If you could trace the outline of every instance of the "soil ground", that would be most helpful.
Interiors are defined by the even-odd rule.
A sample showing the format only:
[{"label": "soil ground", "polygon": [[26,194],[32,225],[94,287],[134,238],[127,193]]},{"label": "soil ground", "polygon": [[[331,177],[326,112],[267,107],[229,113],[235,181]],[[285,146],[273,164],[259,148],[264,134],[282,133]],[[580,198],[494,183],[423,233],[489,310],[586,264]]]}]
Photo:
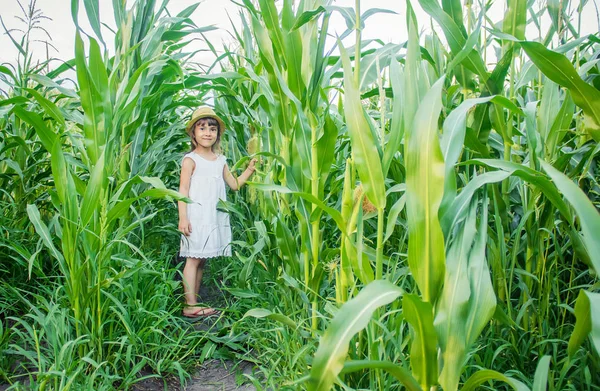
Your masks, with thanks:
[{"label": "soil ground", "polygon": [[218,360],[212,360],[202,365],[198,371],[183,389],[177,379],[162,379],[152,378],[136,383],[132,389],[134,391],[156,391],[160,390],[177,391],[181,390],[190,391],[230,391],[234,390],[247,391],[257,390],[251,383],[241,384],[246,380],[243,376],[244,372],[250,375],[252,364],[244,362],[236,364],[230,361],[222,362]]}]

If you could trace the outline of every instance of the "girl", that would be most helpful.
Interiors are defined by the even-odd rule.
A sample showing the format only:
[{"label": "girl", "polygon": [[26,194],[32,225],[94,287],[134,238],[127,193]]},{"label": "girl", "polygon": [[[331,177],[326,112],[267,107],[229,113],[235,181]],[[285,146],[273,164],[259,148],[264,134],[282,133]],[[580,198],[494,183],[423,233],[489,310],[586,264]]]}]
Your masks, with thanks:
[{"label": "girl", "polygon": [[225,128],[224,122],[208,107],[204,106],[197,109],[185,128],[191,139],[191,151],[183,157],[179,192],[193,201],[193,203],[178,202],[179,218],[179,229],[182,233],[180,252],[180,257],[187,257],[183,273],[184,292],[187,306],[183,310],[183,316],[194,318],[216,314],[217,311],[209,307],[197,307],[197,297],[202,279],[204,266],[207,259],[220,256],[231,256],[231,231],[228,214],[217,210],[216,206],[219,199],[226,200],[225,183],[234,191],[242,187],[255,170],[256,159],[252,159],[244,173],[237,179],[230,172],[224,156],[219,153],[219,144]]}]

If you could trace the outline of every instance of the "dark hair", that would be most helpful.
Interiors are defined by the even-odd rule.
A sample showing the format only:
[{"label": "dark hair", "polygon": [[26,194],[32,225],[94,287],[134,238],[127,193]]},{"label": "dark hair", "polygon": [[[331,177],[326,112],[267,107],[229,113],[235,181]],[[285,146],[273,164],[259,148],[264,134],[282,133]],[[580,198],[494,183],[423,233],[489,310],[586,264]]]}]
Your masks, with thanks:
[{"label": "dark hair", "polygon": [[215,152],[218,152],[220,149],[221,131],[219,122],[215,118],[209,117],[203,117],[194,122],[194,124],[190,127],[189,134],[191,138],[191,151],[195,150],[197,146],[194,135],[195,129],[197,124],[202,121],[206,121],[208,126],[217,126],[217,138],[211,149]]}]

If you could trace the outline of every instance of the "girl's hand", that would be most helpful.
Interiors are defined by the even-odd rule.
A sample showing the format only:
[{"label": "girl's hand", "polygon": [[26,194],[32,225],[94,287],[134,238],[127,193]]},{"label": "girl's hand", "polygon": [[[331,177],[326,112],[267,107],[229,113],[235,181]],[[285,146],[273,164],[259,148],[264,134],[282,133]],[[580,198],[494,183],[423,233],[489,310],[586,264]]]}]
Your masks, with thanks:
[{"label": "girl's hand", "polygon": [[192,228],[191,224],[188,219],[180,219],[178,228],[180,232],[181,232],[186,236],[190,236],[191,232],[192,232]]},{"label": "girl's hand", "polygon": [[252,158],[248,165],[247,169],[251,170],[253,173],[256,169],[255,166],[258,161],[258,159],[256,158]]}]

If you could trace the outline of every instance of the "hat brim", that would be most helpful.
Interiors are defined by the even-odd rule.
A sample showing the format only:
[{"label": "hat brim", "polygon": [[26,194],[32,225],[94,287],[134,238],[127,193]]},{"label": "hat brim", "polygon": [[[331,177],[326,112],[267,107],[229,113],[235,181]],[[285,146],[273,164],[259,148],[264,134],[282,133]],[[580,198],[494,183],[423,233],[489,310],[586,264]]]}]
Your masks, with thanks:
[{"label": "hat brim", "polygon": [[221,118],[216,115],[208,114],[200,114],[202,115],[193,116],[188,122],[186,126],[186,130],[189,134],[191,130],[191,128],[198,120],[206,118],[211,118],[215,119],[219,123],[220,133],[222,135],[225,131],[226,127],[224,122]]}]

